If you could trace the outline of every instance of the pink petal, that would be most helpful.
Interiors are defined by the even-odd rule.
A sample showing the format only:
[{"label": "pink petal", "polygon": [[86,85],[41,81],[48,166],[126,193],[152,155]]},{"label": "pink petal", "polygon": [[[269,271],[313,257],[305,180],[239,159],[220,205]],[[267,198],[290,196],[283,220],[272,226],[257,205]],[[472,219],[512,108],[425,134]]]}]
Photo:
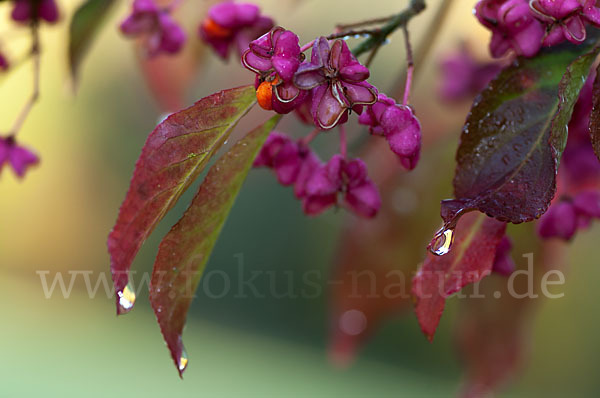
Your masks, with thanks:
[{"label": "pink petal", "polygon": [[348,82],[355,83],[361,82],[369,78],[370,74],[369,69],[358,62],[354,62],[340,69],[340,75],[343,80]]},{"label": "pink petal", "polygon": [[311,63],[320,67],[325,66],[329,59],[329,52],[330,52],[328,40],[324,37],[320,37],[316,39],[313,45],[311,55]]},{"label": "pink petal", "polygon": [[322,68],[313,64],[309,63],[302,63],[299,67],[296,73],[293,78],[294,84],[299,88],[303,90],[310,90],[322,84],[327,80],[322,71]]},{"label": "pink petal", "polygon": [[582,19],[578,15],[567,19],[563,22],[562,29],[567,40],[573,43],[578,44],[582,42],[586,39],[586,31],[585,26]]},{"label": "pink petal", "polygon": [[11,18],[15,21],[20,22],[26,22],[30,20],[32,15],[31,3],[27,0],[17,0],[14,5],[14,7],[11,14]]},{"label": "pink petal", "polygon": [[17,146],[13,146],[9,151],[9,161],[15,172],[19,177],[23,177],[28,167],[37,164],[39,160],[38,156],[24,147]]},{"label": "pink petal", "polygon": [[341,189],[342,183],[342,169],[344,161],[343,157],[340,155],[334,155],[326,164],[316,169],[306,183],[306,194],[309,196],[326,196],[337,193]]},{"label": "pink petal", "polygon": [[342,100],[340,95],[335,85],[329,87],[326,85],[321,85],[313,90],[313,99],[311,112],[313,116],[316,125],[323,129],[331,129],[338,123],[347,110],[346,106]]},{"label": "pink petal", "polygon": [[237,15],[237,5],[232,2],[234,1],[227,1],[218,4],[209,9],[208,15],[210,19],[219,25],[226,28],[238,28]]},{"label": "pink petal", "polygon": [[260,9],[256,5],[248,3],[240,3],[236,5],[236,20],[237,24],[242,25],[251,25],[255,23],[259,17]]},{"label": "pink petal", "polygon": [[55,0],[42,0],[38,7],[38,13],[41,18],[50,23],[56,22],[59,18],[59,12]]},{"label": "pink petal", "polygon": [[596,191],[585,191],[578,194],[573,201],[573,205],[578,214],[587,215],[585,216],[596,218],[600,218],[600,192]]},{"label": "pink petal", "polygon": [[258,74],[271,70],[273,66],[271,60],[268,58],[264,58],[259,56],[250,48],[243,53],[242,58],[242,62],[245,67]]},{"label": "pink petal", "polygon": [[159,18],[160,27],[162,33],[161,38],[160,49],[171,54],[179,52],[185,43],[186,39],[186,35],[182,28],[178,24],[168,13],[162,13]]},{"label": "pink petal", "polygon": [[505,38],[503,34],[495,31],[493,31],[492,37],[489,46],[490,52],[495,59],[501,57],[507,53],[511,47],[510,42]]},{"label": "pink petal", "polygon": [[294,193],[297,198],[303,198],[307,196],[307,184],[314,172],[320,168],[322,164],[318,157],[311,150],[307,148],[301,148],[300,154],[302,161],[294,186]]},{"label": "pink petal", "polygon": [[519,55],[522,55],[526,57],[531,57],[537,54],[540,50],[545,31],[542,25],[537,20],[533,22],[525,29],[515,36],[513,38],[516,43],[515,49]]},{"label": "pink petal", "polygon": [[377,100],[377,91],[375,87],[366,82],[354,83],[341,82],[342,89],[344,96],[349,102],[348,106],[352,107],[358,104],[367,105],[374,104]]},{"label": "pink petal", "polygon": [[345,196],[345,200],[352,209],[359,215],[367,218],[371,218],[375,216],[381,206],[381,199],[376,185],[370,181],[366,181],[357,187],[349,188]]},{"label": "pink petal", "polygon": [[565,240],[569,240],[574,236],[577,226],[577,219],[574,207],[571,203],[563,201],[552,204],[546,213],[540,218],[537,229],[539,235],[543,238],[559,238]]}]

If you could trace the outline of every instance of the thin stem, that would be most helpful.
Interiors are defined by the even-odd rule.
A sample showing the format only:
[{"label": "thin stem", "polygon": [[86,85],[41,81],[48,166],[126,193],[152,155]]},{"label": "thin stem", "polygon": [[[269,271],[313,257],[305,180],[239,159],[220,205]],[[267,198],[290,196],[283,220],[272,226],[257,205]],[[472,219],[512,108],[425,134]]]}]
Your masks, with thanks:
[{"label": "thin stem", "polygon": [[347,155],[347,137],[345,127],[342,123],[338,126],[340,138],[340,153],[344,159]]},{"label": "thin stem", "polygon": [[369,56],[365,62],[365,66],[369,68],[371,64],[378,52],[381,47],[381,45],[378,45],[372,49],[369,55]]},{"label": "thin stem", "polygon": [[172,0],[172,2],[168,5],[166,9],[168,12],[172,12],[175,9],[180,6],[183,1],[184,0]]},{"label": "thin stem", "polygon": [[414,57],[414,61],[415,65],[419,66],[424,64],[424,61],[428,56],[437,40],[446,20],[454,0],[442,0],[433,19],[429,25],[427,30],[421,40]]},{"label": "thin stem", "polygon": [[307,43],[301,47],[300,52],[302,53],[311,48],[316,40],[316,39]]},{"label": "thin stem", "polygon": [[39,98],[40,90],[40,47],[39,32],[37,24],[31,25],[32,41],[31,53],[33,65],[33,91],[29,99],[25,104],[13,125],[12,129],[9,132],[9,136],[15,136],[19,132],[28,116]]},{"label": "thin stem", "polygon": [[318,128],[317,128],[313,130],[307,135],[303,138],[302,137],[301,143],[306,146],[308,146],[312,141],[320,132],[321,130]]},{"label": "thin stem", "polygon": [[9,70],[3,74],[0,75],[0,83],[3,81],[4,77],[15,71],[23,65],[28,61],[32,54],[29,50],[28,52],[14,61],[11,61],[9,65]]},{"label": "thin stem", "polygon": [[358,56],[370,50],[376,46],[383,44],[389,35],[399,28],[406,25],[411,19],[422,12],[426,7],[425,0],[411,0],[409,5],[406,9],[392,17],[384,26],[370,32],[370,37],[363,42],[353,50],[354,55]]},{"label": "thin stem", "polygon": [[[414,72],[413,80],[418,79],[420,73],[424,68],[419,67],[425,62],[438,38],[451,7],[453,0],[443,0],[438,9],[433,19],[429,24],[424,36],[420,40],[414,56],[414,63],[417,67]],[[396,94],[393,96],[397,96],[401,88],[405,85],[405,81],[404,77],[406,73],[405,68],[399,73],[399,77],[394,83],[390,92]]]},{"label": "thin stem", "polygon": [[403,27],[403,31],[405,39],[405,43],[407,55],[407,74],[404,94],[403,103],[404,106],[408,105],[411,88],[413,77],[414,68],[414,64],[411,43],[410,45],[409,33],[407,28],[405,24]]}]

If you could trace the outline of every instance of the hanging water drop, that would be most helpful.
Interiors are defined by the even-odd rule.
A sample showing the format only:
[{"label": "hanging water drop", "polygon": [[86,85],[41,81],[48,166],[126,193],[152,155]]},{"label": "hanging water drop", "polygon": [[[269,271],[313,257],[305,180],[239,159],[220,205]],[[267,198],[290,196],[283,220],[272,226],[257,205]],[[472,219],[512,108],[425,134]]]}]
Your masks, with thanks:
[{"label": "hanging water drop", "polygon": [[118,303],[118,314],[123,314],[129,312],[133,307],[135,303],[136,297],[135,293],[129,283],[122,291],[116,292],[119,298]]},{"label": "hanging water drop", "polygon": [[178,369],[181,375],[184,372],[187,367],[188,363],[188,357],[186,352],[185,349],[182,348],[181,356],[180,357],[178,363]]},{"label": "hanging water drop", "polygon": [[443,228],[437,232],[428,247],[431,253],[437,256],[442,256],[448,253],[451,249],[454,237],[454,228]]}]

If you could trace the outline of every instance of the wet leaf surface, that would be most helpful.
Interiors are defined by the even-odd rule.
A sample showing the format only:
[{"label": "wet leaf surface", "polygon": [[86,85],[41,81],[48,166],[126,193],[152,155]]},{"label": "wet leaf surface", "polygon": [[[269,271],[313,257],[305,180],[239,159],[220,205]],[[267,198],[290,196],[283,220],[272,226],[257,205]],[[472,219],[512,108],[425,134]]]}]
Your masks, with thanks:
[{"label": "wet leaf surface", "polygon": [[182,341],[182,334],[188,311],[206,264],[222,228],[255,158],[268,135],[275,127],[280,118],[279,114],[254,130],[238,142],[212,166],[189,207],[178,223],[173,227],[160,244],[152,275],[150,291],[150,300],[165,340],[178,370],[181,376],[188,363]]},{"label": "wet leaf surface", "polygon": [[127,288],[131,264],[144,241],[164,216],[175,204],[181,195],[200,174],[208,162],[224,143],[237,123],[255,105],[255,91],[251,85],[219,92],[204,98],[189,108],[171,115],[150,134],[144,146],[137,162],[127,195],[120,209],[117,221],[108,238],[108,248],[111,260],[111,271],[117,297],[117,313],[130,311],[136,296],[131,296],[131,290]]},{"label": "wet leaf surface", "polygon": [[415,310],[421,329],[431,342],[438,325],[448,297],[457,292],[467,285],[478,281],[491,273],[497,247],[505,232],[506,224],[478,212],[471,212],[461,218],[454,232],[455,236],[453,246],[449,253],[442,256],[438,256],[428,253],[423,265],[418,271],[413,279],[412,286],[412,292],[416,299]]},{"label": "wet leaf surface", "polygon": [[467,210],[476,209],[502,221],[517,223],[534,220],[545,212],[555,193],[557,168],[567,137],[567,125],[572,113],[575,102],[599,50],[595,45],[597,33],[581,46],[565,45],[542,52],[533,59],[519,58],[499,74],[475,101],[462,132],[460,144],[457,154],[457,166],[454,182],[456,200],[442,202],[442,216],[448,224],[456,223],[456,218]]}]

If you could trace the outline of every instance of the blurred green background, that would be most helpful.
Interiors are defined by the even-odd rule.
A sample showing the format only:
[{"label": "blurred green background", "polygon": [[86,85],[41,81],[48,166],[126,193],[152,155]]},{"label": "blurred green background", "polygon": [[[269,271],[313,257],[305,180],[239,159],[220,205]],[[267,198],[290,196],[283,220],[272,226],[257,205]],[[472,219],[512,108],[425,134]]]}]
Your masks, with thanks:
[{"label": "blurred green background", "polygon": [[[79,1],[64,1],[62,25],[43,28],[42,97],[19,135],[22,142],[37,149],[43,162],[21,183],[6,169],[0,177],[0,396],[105,397],[110,395],[129,396],[263,396],[450,396],[460,389],[461,369],[449,332],[455,300],[451,301],[433,345],[421,335],[414,314],[386,321],[360,351],[355,363],[346,369],[335,368],[327,359],[328,313],[327,277],[331,271],[343,212],[332,212],[315,219],[304,217],[290,189],[281,188],[267,171],[252,172],[229,218],[206,270],[223,270],[234,284],[238,279],[238,261],[242,256],[245,271],[271,271],[286,284],[284,271],[289,271],[297,284],[306,271],[319,270],[321,294],[314,298],[236,298],[232,293],[217,299],[201,290],[193,304],[183,338],[191,361],[183,381],[177,377],[147,299],[147,291],[143,291],[133,312],[117,319],[113,302],[101,287],[96,297],[90,299],[81,273],[76,277],[69,299],[56,291],[50,300],[45,297],[39,272],[49,271],[49,281],[60,271],[69,283],[69,271],[91,272],[92,284],[103,274],[108,278],[109,263],[105,242],[127,188],[132,169],[146,137],[162,115],[146,87],[130,41],[121,38],[115,26],[127,12],[125,0],[111,16],[85,64],[79,92],[74,96],[67,83],[65,22]],[[597,396],[600,386],[597,376],[600,354],[597,289],[600,273],[596,248],[600,230],[596,227],[580,234],[567,250],[565,298],[544,301],[534,322],[531,355],[519,379],[500,396]],[[450,177],[454,166],[443,162],[452,156],[468,106],[445,109],[435,101],[436,57],[457,47],[460,39],[469,39],[483,57],[488,36],[471,15],[472,0],[455,0],[450,18],[426,65],[422,65],[414,102],[423,123],[426,143],[446,134],[447,157],[439,158],[424,156],[423,163],[444,170],[433,184],[444,184],[450,197]],[[404,7],[407,1],[333,2],[305,1],[259,1],[264,11],[283,25],[296,31],[304,42],[330,31],[335,23],[388,15]],[[188,103],[220,89],[249,83],[252,77],[233,59],[226,65],[206,52],[204,65],[189,88]],[[30,93],[31,69],[26,64],[0,80],[0,127],[6,130]],[[372,82],[385,91],[398,78],[404,58],[403,42],[398,34],[381,51],[372,68]],[[133,268],[139,274],[150,272],[159,240],[182,213],[193,192],[193,187],[142,248]],[[28,41],[25,31],[3,21],[0,32],[13,32],[17,45],[11,45],[11,54],[22,54]],[[411,23],[417,44],[439,1],[431,0],[429,11]],[[249,129],[267,114],[257,110],[239,130]],[[221,291],[218,276],[208,285],[209,293]],[[200,11],[186,15],[193,23],[204,17]],[[8,20],[8,7],[0,8],[0,21]],[[268,281],[260,278],[257,288],[268,289]]]}]

